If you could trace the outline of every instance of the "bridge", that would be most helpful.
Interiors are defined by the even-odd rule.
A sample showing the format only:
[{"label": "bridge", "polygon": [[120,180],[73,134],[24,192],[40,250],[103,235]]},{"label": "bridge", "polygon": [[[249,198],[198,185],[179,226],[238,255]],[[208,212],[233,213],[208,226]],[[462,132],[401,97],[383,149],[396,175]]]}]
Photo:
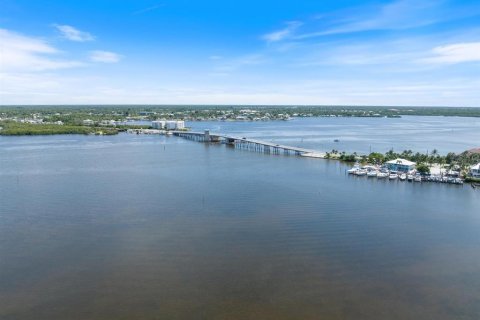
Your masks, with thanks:
[{"label": "bridge", "polygon": [[176,131],[172,132],[176,136],[195,141],[202,142],[212,142],[223,143],[234,146],[235,148],[271,154],[276,154],[293,155],[310,157],[321,158],[326,154],[313,150],[299,147],[276,144],[275,143],[244,137],[239,137],[223,134],[211,134],[208,129],[204,131],[206,132]]}]

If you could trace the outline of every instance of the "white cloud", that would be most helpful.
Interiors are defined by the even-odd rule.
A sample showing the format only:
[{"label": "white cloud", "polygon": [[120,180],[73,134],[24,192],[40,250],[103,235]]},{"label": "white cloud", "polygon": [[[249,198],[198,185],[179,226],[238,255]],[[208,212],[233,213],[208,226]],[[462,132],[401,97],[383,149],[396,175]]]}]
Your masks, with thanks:
[{"label": "white cloud", "polygon": [[98,50],[96,51],[91,51],[90,54],[90,60],[94,62],[111,63],[116,63],[120,61],[122,57],[122,56],[116,53],[107,51],[102,51]]},{"label": "white cloud", "polygon": [[480,42],[471,42],[467,43],[460,43],[443,46],[435,47],[432,51],[433,56],[420,60],[421,62],[434,63],[456,64],[459,63],[480,61]]},{"label": "white cloud", "polygon": [[412,0],[397,0],[381,5],[365,5],[328,14],[324,14],[317,18],[316,30],[295,36],[294,38],[298,40],[338,34],[343,34],[377,30],[403,30],[421,27],[440,23],[452,20],[478,15],[480,12],[480,6],[476,5],[468,5],[453,7],[448,5],[448,1],[426,0],[422,1]]},{"label": "white cloud", "polygon": [[136,15],[141,14],[156,10],[164,6],[164,4],[162,3],[160,4],[159,4],[142,9],[134,12],[131,14]]},{"label": "white cloud", "polygon": [[56,57],[61,53],[55,48],[42,39],[26,36],[4,29],[0,29],[0,43],[2,44],[0,52],[0,72],[13,72],[53,70],[57,69],[77,67],[83,65],[80,61],[63,60]]},{"label": "white cloud", "polygon": [[81,31],[71,26],[67,25],[54,25],[54,26],[61,34],[63,38],[73,41],[80,42],[93,41],[95,38],[91,34],[87,32]]},{"label": "white cloud", "polygon": [[270,42],[275,42],[283,40],[291,36],[296,29],[300,27],[302,23],[298,21],[292,21],[287,23],[287,27],[283,29],[279,30],[263,35],[262,37],[265,41]]}]

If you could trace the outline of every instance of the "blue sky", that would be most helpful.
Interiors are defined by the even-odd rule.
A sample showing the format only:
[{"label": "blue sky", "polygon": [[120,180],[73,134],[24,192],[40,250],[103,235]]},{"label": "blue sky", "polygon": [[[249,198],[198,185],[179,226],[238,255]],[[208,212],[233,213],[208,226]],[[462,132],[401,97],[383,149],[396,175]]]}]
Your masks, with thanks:
[{"label": "blue sky", "polygon": [[52,1],[0,0],[0,104],[287,104],[480,106],[480,1],[416,0],[372,1],[193,1],[180,0],[148,1]]}]

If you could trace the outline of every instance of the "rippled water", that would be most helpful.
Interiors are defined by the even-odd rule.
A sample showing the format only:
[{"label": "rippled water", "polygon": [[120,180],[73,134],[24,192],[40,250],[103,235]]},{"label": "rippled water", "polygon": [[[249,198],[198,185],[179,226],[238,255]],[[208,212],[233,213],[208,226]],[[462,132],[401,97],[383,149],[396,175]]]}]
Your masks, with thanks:
[{"label": "rippled water", "polygon": [[298,118],[290,121],[260,122],[196,122],[188,124],[196,130],[210,129],[214,132],[228,133],[280,142],[288,145],[301,146],[322,151],[329,151],[333,149],[349,152],[367,153],[375,151],[384,153],[391,149],[399,152],[409,149],[423,153],[436,149],[441,153],[455,152],[459,153],[474,147],[480,147],[480,118],[406,116],[401,118]]},{"label": "rippled water", "polygon": [[[480,312],[480,192],[467,186],[382,181],[345,175],[345,168],[340,162],[261,154],[232,149],[222,145],[206,145],[173,137],[127,135],[109,136],[0,137],[0,319],[365,319],[479,319]],[[251,132],[253,124],[217,124],[219,128],[264,137],[279,139],[281,125],[290,131],[296,122],[258,123],[269,128]],[[465,149],[468,143],[462,136],[439,141],[438,149],[463,143],[458,149]],[[193,123],[200,128],[209,123]],[[311,118],[305,126],[314,125]]]}]

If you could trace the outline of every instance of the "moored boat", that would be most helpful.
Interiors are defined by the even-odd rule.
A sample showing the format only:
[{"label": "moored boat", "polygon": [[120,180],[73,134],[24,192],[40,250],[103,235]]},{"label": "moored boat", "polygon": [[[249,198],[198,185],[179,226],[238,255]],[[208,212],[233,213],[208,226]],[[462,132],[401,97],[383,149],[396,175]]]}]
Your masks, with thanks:
[{"label": "moored boat", "polygon": [[399,179],[402,181],[405,181],[407,179],[407,175],[404,173],[403,173],[399,175]]},{"label": "moored boat", "polygon": [[377,173],[378,175],[377,171],[373,170],[367,172],[367,177],[377,177]]},{"label": "moored boat", "polygon": [[383,172],[381,171],[377,173],[377,178],[380,179],[386,178],[388,177],[388,173],[387,172]]},{"label": "moored boat", "polygon": [[350,174],[356,174],[359,169],[360,171],[360,167],[358,163],[356,163],[351,169],[347,170],[347,173]]},{"label": "moored boat", "polygon": [[398,178],[398,174],[395,172],[390,172],[389,177],[390,180],[394,180]]},{"label": "moored boat", "polygon": [[358,170],[354,173],[358,176],[363,176],[367,175],[367,170],[363,169],[360,169]]}]

